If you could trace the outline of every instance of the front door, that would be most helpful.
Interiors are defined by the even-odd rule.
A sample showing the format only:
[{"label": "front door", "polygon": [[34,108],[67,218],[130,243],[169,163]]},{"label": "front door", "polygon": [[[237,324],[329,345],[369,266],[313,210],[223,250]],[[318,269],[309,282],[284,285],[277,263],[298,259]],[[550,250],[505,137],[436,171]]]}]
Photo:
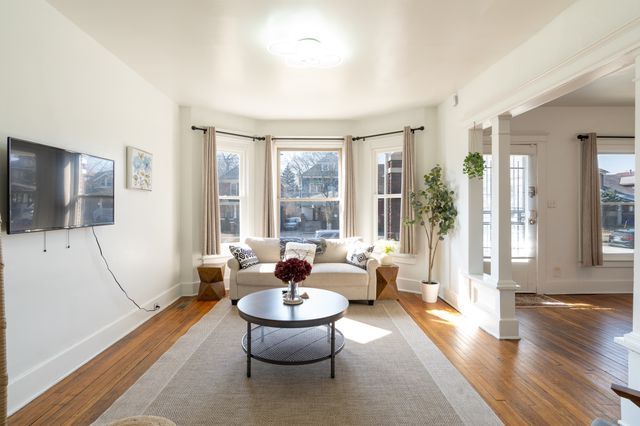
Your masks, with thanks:
[{"label": "front door", "polygon": [[[535,293],[537,289],[537,226],[538,220],[537,207],[537,166],[536,145],[512,145],[510,158],[511,194],[511,222],[512,266],[513,280],[521,286],[518,292]],[[491,161],[490,146],[485,146],[484,157],[486,165],[483,183],[483,231],[484,273],[490,273],[491,239]]]}]

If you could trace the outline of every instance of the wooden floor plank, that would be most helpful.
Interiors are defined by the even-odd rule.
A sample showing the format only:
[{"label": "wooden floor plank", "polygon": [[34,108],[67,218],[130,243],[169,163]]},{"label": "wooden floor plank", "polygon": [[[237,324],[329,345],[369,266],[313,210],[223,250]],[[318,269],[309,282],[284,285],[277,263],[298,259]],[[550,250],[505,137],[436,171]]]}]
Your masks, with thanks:
[{"label": "wooden floor plank", "polygon": [[400,301],[405,309],[497,413],[506,424],[589,424],[596,416],[614,420],[620,417],[619,400],[610,389],[611,382],[627,383],[627,357],[625,349],[614,343],[613,338],[631,331],[632,316],[632,295],[592,295],[552,296],[565,303],[572,304],[572,308],[525,308],[517,310],[522,339],[518,342],[500,341],[477,328],[470,319],[461,316],[442,300],[435,304],[424,304],[418,295],[400,292]]},{"label": "wooden floor plank", "polygon": [[201,302],[192,297],[183,297],[152,318],[77,370],[10,417],[9,425],[54,424],[90,424],[140,377],[173,343],[214,306],[216,302]]},{"label": "wooden floor plank", "polygon": [[[540,424],[588,424],[595,416],[612,420],[620,417],[619,400],[610,389],[611,382],[627,383],[627,355],[625,349],[613,342],[614,338],[631,331],[632,295],[552,296],[573,307],[569,308],[525,308],[517,310],[522,336],[521,341],[499,341],[478,328],[473,322],[442,301],[435,304],[424,304],[418,295],[400,292],[399,301],[425,333],[466,378],[504,422],[509,425]],[[90,424],[136,381],[164,353],[194,324],[214,306],[215,302],[199,302],[192,298],[182,298],[175,303],[87,363],[11,417],[8,423],[16,425],[45,424]]]}]

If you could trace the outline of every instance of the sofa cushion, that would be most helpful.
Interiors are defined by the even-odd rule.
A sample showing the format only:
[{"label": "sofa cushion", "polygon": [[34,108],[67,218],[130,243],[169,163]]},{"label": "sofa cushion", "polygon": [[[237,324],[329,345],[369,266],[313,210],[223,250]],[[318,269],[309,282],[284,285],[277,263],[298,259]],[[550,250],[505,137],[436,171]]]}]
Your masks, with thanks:
[{"label": "sofa cushion", "polygon": [[314,244],[316,247],[316,254],[322,254],[325,252],[326,248],[326,240],[323,238],[304,238],[302,242],[306,244]]},{"label": "sofa cushion", "polygon": [[347,252],[351,239],[325,239],[326,247],[324,253],[316,255],[315,263],[346,263],[346,256]]},{"label": "sofa cushion", "polygon": [[313,267],[311,274],[302,284],[303,286],[312,287],[325,288],[329,289],[332,287],[368,286],[368,275],[367,271],[355,266],[345,263],[316,263]]},{"label": "sofa cushion", "polygon": [[279,239],[280,257],[282,259],[284,259],[286,247],[287,243],[291,242],[295,242],[302,243],[303,239],[300,237],[282,237]]},{"label": "sofa cushion", "polygon": [[346,257],[346,262],[350,264],[361,268],[366,270],[366,264],[374,249],[374,246],[370,246],[361,242],[355,242],[349,246]]},{"label": "sofa cushion", "polygon": [[[314,264],[311,274],[306,280],[302,282],[303,286],[329,289],[333,287],[356,287],[367,286],[368,282],[368,275],[367,271],[355,266],[345,263],[324,263],[324,264]],[[282,281],[275,277],[274,273],[276,263],[260,263],[237,272],[237,282],[238,286],[278,287],[286,285]]]},{"label": "sofa cushion", "polygon": [[245,239],[245,243],[253,250],[261,263],[274,263],[280,261],[280,250],[279,252],[280,242],[278,238],[261,238],[249,237]]},{"label": "sofa cushion", "polygon": [[256,265],[259,261],[255,253],[249,247],[245,247],[230,245],[229,249],[231,253],[238,262],[240,269],[245,269],[253,265]]},{"label": "sofa cushion", "polygon": [[273,287],[284,286],[285,284],[274,275],[275,267],[276,263],[260,263],[237,272],[237,278],[236,278],[238,285],[247,285],[258,286]]},{"label": "sofa cushion", "polygon": [[289,242],[286,244],[286,248],[284,256],[284,260],[295,258],[307,261],[311,265],[313,265],[316,252],[316,244],[308,244],[296,242]]}]

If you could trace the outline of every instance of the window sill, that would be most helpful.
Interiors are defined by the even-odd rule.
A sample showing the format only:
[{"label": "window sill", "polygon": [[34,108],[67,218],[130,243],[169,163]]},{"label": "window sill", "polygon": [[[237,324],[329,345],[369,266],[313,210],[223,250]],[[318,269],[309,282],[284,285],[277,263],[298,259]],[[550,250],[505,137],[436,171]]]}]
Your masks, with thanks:
[{"label": "window sill", "polygon": [[212,255],[208,255],[204,256],[204,255],[200,258],[203,264],[220,263],[226,263],[228,259],[232,257],[230,253],[228,254]]},{"label": "window sill", "polygon": [[610,259],[606,257],[604,259],[604,264],[600,266],[597,267],[599,268],[633,268],[633,260],[623,259]]},{"label": "window sill", "polygon": [[392,254],[391,256],[394,262],[394,263],[401,264],[412,264],[410,265],[416,264],[417,260],[416,261],[417,256],[416,255],[406,254]]}]

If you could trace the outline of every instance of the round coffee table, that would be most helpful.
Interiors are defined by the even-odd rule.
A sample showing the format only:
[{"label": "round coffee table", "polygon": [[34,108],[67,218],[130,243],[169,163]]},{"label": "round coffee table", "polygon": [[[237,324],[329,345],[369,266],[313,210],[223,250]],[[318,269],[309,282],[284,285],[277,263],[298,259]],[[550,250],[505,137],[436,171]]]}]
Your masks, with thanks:
[{"label": "round coffee table", "polygon": [[[331,358],[331,378],[335,378],[335,356],[344,348],[344,337],[340,331],[335,329],[335,322],[346,314],[349,302],[344,296],[331,291],[305,287],[300,290],[307,293],[309,298],[299,305],[285,305],[282,301],[283,289],[269,289],[250,294],[240,299],[237,305],[240,317],[247,321],[247,331],[242,340],[242,346],[247,355],[247,377],[251,377],[251,358],[265,362],[283,365],[297,365],[315,363]],[[257,327],[251,328],[255,323]]]}]

